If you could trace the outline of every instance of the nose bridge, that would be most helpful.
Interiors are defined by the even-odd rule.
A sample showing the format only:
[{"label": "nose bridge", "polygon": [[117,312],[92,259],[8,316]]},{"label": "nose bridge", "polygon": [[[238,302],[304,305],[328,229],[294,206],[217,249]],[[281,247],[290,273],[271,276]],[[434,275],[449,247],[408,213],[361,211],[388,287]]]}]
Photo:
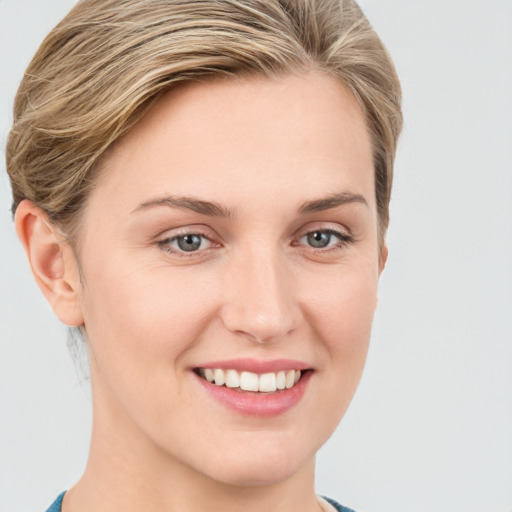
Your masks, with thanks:
[{"label": "nose bridge", "polygon": [[231,331],[244,334],[261,343],[279,339],[295,329],[300,319],[300,311],[296,297],[292,275],[284,259],[277,249],[263,248],[246,249],[243,254],[239,254],[229,271],[227,300],[224,305],[223,316],[224,325]]}]

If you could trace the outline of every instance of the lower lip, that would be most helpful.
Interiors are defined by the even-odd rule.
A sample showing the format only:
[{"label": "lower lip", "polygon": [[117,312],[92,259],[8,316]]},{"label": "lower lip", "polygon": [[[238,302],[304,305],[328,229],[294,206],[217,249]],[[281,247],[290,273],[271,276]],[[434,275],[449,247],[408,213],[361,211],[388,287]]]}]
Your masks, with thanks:
[{"label": "lower lip", "polygon": [[194,374],[205,390],[215,399],[229,408],[243,415],[267,417],[280,415],[292,408],[302,399],[308,382],[313,372],[308,370],[302,376],[298,383],[289,389],[282,390],[272,393],[260,393],[240,391],[224,386],[218,386]]}]

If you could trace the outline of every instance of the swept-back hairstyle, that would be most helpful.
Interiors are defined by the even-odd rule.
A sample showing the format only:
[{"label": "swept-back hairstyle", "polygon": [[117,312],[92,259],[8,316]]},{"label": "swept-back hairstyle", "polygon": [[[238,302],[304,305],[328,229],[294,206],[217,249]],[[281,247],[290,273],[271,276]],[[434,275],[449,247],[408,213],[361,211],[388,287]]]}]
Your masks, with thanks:
[{"label": "swept-back hairstyle", "polygon": [[46,37],[25,73],[15,100],[13,126],[8,139],[6,158],[13,194],[13,213],[23,198],[28,198],[46,211],[52,221],[72,239],[76,232],[81,211],[94,184],[101,158],[113,144],[134,125],[163,93],[186,81],[207,79],[213,76],[256,75],[274,77],[290,72],[322,71],[338,78],[351,90],[363,109],[373,146],[376,193],[380,236],[386,231],[395,150],[402,123],[400,87],[393,63],[381,41],[356,3],[349,0],[81,0]]}]

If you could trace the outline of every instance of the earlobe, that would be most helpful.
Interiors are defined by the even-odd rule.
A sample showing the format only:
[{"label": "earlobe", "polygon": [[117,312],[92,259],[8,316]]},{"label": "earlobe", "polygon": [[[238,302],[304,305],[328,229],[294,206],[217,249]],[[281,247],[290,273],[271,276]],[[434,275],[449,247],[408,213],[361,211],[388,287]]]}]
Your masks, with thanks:
[{"label": "earlobe", "polygon": [[27,255],[36,282],[59,319],[68,326],[79,326],[83,324],[83,317],[80,309],[79,298],[80,277],[76,260],[73,250],[63,239],[56,228],[50,221],[46,212],[28,200],[23,200],[16,209],[15,220],[16,231]]},{"label": "earlobe", "polygon": [[388,247],[385,241],[384,241],[380,249],[379,256],[379,277],[380,275],[384,269],[388,258]]}]

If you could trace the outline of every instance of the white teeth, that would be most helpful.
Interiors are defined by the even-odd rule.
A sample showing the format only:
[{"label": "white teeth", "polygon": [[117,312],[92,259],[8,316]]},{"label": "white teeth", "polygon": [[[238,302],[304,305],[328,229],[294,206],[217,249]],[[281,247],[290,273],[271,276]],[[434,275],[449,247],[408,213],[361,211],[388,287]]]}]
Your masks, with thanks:
[{"label": "white teeth", "polygon": [[262,374],[259,378],[259,392],[275,392],[277,388],[276,383],[276,373],[268,373]]},{"label": "white teeth", "polygon": [[268,393],[276,392],[278,390],[290,389],[300,380],[301,374],[300,370],[292,370],[264,373],[266,374],[258,374],[251,372],[244,371],[240,373],[236,370],[232,369],[216,369],[207,368],[203,369],[198,369],[198,374],[205,378],[209,382],[214,383],[218,386],[225,386],[229,388],[240,388],[245,391]]},{"label": "white teeth", "polygon": [[277,373],[276,380],[276,385],[277,389],[281,390],[285,389],[286,385],[286,372],[284,371],[280,371]]},{"label": "white teeth", "polygon": [[224,370],[220,369],[215,369],[214,372],[214,377],[215,383],[217,386],[221,386],[225,384],[225,374]]},{"label": "white teeth", "polygon": [[259,391],[259,379],[257,374],[250,372],[242,372],[240,376],[240,389],[247,391]]},{"label": "white teeth", "polygon": [[295,371],[293,370],[289,370],[286,374],[286,388],[288,389],[292,387],[294,385],[295,381]]},{"label": "white teeth", "polygon": [[226,373],[226,386],[230,388],[233,388],[240,387],[240,378],[239,373],[235,370],[227,370]]}]

